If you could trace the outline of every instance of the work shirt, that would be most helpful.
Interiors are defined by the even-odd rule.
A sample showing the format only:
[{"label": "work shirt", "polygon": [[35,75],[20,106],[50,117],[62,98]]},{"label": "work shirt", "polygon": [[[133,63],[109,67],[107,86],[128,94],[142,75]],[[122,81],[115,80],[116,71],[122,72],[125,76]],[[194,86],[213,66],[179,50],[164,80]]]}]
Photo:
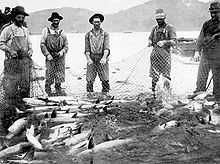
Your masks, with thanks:
[{"label": "work shirt", "polygon": [[211,19],[207,21],[206,21],[203,25],[198,38],[197,40],[197,44],[196,45],[198,51],[203,50],[204,58],[206,58],[209,62],[211,64],[220,65],[220,54],[219,56],[220,50],[220,37],[218,37],[214,39],[212,39],[212,36],[216,34],[220,33],[220,21]]},{"label": "work shirt", "polygon": [[166,23],[164,25],[160,27],[159,25],[155,25],[152,30],[149,37],[149,40],[151,40],[153,44],[153,46],[159,42],[160,41],[167,40],[168,42],[162,47],[165,49],[169,51],[171,46],[171,42],[170,44],[169,40],[176,40],[176,31],[174,27]]},{"label": "work shirt", "polygon": [[28,29],[22,26],[23,27],[19,27],[14,24],[12,24],[4,28],[2,32],[1,31],[0,40],[0,49],[4,51],[5,51],[6,57],[7,59],[7,56],[10,56],[10,53],[9,53],[12,48],[11,46],[13,37],[21,36],[26,38],[27,40],[28,45],[27,47],[23,47],[23,51],[27,52],[31,50],[32,52],[32,45],[30,40],[29,33]]},{"label": "work shirt", "polygon": [[103,54],[104,52],[104,50],[110,50],[109,39],[109,34],[102,29],[101,29],[99,33],[96,33],[94,29],[92,29],[92,30],[88,32],[85,36],[85,53],[88,52],[90,52],[92,54]]},{"label": "work shirt", "polygon": [[[48,32],[53,35],[59,35],[60,33],[60,37],[63,39],[59,39],[59,44],[63,45],[62,46],[62,49],[58,52],[61,54],[65,55],[67,53],[68,49],[68,42],[67,37],[63,30],[58,28],[55,29],[53,26],[50,26],[50,28],[47,27],[43,29],[42,34],[41,43],[41,47],[42,53],[46,56],[50,54],[52,52],[48,52],[50,51],[47,46],[47,40]],[[55,48],[54,51],[56,51]]]},{"label": "work shirt", "polygon": [[205,48],[206,44],[206,43],[212,36],[213,35],[220,32],[220,26],[219,28],[220,22],[216,20],[211,19],[207,21],[203,24],[203,25],[199,35],[197,39],[196,46],[197,50],[199,51],[204,48]]}]

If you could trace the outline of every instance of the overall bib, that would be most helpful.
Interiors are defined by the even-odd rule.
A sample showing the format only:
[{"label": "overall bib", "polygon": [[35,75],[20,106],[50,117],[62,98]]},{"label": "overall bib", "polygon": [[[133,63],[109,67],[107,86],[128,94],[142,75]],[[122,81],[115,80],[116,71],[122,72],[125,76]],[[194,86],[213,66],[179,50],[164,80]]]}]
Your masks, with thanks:
[{"label": "overall bib", "polygon": [[20,100],[25,97],[29,97],[30,95],[30,83],[31,73],[32,61],[30,57],[28,55],[28,41],[26,35],[22,36],[17,36],[16,37],[14,33],[13,34],[11,45],[11,49],[17,52],[17,57],[11,58],[13,57],[7,57],[4,62],[4,81],[3,85],[5,93],[5,97],[7,101],[11,104],[17,103]]},{"label": "overall bib", "polygon": [[65,81],[65,56],[60,57],[58,54],[58,52],[62,50],[64,47],[64,38],[61,36],[62,30],[57,34],[51,34],[50,30],[48,28],[48,34],[46,40],[46,46],[50,54],[52,55],[53,59],[49,61],[49,60],[46,59],[46,76],[45,89],[47,93],[51,92],[50,86],[55,82],[55,88],[57,89],[61,89],[61,83]]}]

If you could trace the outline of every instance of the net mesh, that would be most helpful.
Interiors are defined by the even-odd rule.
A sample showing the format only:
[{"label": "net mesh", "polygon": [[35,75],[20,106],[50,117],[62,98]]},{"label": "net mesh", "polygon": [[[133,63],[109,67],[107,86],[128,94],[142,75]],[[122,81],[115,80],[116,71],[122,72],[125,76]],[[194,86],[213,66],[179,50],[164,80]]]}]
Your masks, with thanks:
[{"label": "net mesh", "polygon": [[[109,68],[110,90],[110,94],[115,96],[122,97],[130,96],[145,92],[151,92],[151,78],[149,77],[150,63],[150,54],[153,48],[143,48],[136,53],[131,55],[127,58],[115,63],[110,63]],[[185,94],[188,92],[192,92],[195,88],[197,74],[198,68],[198,63],[192,62],[189,58],[185,58],[181,56],[177,55],[172,55],[172,61],[171,78],[172,92],[176,94]],[[85,95],[86,91],[86,70],[85,68],[80,71],[76,72],[70,67],[65,67],[66,77],[65,83],[61,86],[65,88],[66,94],[72,96],[76,96]],[[45,78],[45,67],[41,67],[36,63],[33,62],[31,74],[32,75],[31,86],[31,97],[41,96],[45,96],[47,95],[44,90]],[[96,76],[96,80],[94,84],[94,92],[101,92],[102,87],[100,82]],[[0,92],[3,92],[3,85],[2,87],[3,79],[3,70],[0,79]]]}]

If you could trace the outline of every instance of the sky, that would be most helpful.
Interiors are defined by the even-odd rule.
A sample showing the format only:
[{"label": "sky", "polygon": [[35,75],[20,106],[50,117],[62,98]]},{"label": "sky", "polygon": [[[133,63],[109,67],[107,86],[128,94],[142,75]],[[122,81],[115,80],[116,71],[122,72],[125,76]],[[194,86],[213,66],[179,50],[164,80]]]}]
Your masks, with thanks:
[{"label": "sky", "polygon": [[[128,8],[142,4],[150,0],[1,0],[0,5],[1,3],[1,5],[0,9],[4,9],[5,6],[13,7],[17,5],[21,5],[24,6],[27,12],[32,12],[45,9],[54,8],[68,7],[79,8],[84,8],[89,9],[95,12],[100,12],[106,14],[114,13]],[[210,0],[199,0],[206,2]]]}]

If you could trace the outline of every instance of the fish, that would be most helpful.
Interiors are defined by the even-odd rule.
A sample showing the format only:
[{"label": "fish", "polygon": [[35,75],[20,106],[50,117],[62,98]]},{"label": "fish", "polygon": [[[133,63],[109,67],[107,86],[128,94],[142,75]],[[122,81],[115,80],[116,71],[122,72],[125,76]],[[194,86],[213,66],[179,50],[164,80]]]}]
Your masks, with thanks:
[{"label": "fish", "polygon": [[81,141],[81,142],[77,144],[72,147],[71,148],[68,153],[68,155],[75,155],[87,149],[88,147],[88,142],[90,141],[87,140],[83,140],[85,141]]},{"label": "fish", "polygon": [[125,139],[118,139],[104,142],[100,144],[94,146],[94,148],[85,150],[81,152],[78,154],[76,155],[80,157],[83,156],[89,155],[91,153],[97,153],[103,151],[105,151],[114,147],[129,143],[133,141],[133,139],[132,138],[129,138]]},{"label": "fish", "polygon": [[93,131],[91,130],[86,130],[88,131],[84,131],[79,134],[75,135],[70,138],[68,138],[65,140],[64,141],[64,142],[66,146],[76,145],[76,144],[81,142],[87,139],[91,133]]},{"label": "fish", "polygon": [[[52,161],[38,160],[34,160],[30,161],[26,160],[7,160],[7,161],[19,164],[49,164],[53,163]],[[57,162],[54,161],[55,164]]]},{"label": "fish", "polygon": [[44,120],[51,123],[68,123],[81,122],[82,120],[82,118],[78,118],[64,117],[59,117],[55,118],[48,118]]},{"label": "fish", "polygon": [[36,98],[23,98],[23,100],[26,104],[34,106],[37,105],[46,105],[46,103],[44,101],[40,100],[39,100]]},{"label": "fish", "polygon": [[12,156],[13,155],[19,154],[24,152],[24,149],[29,148],[31,148],[31,144],[27,142],[22,142],[16,145],[12,145],[14,146],[8,147],[6,148],[1,151],[0,152],[0,159]]},{"label": "fish", "polygon": [[73,122],[75,123],[70,123],[62,124],[55,126],[54,126],[49,129],[55,130],[60,128],[64,128],[69,127],[73,128],[73,129],[79,126],[81,124],[77,122]]},{"label": "fish", "polygon": [[52,110],[56,109],[56,111],[63,111],[63,113],[65,113],[67,109],[69,113],[77,111],[81,111],[80,110],[78,107],[80,106],[76,105],[71,105],[69,106],[64,106],[60,107],[54,106],[44,106],[36,107],[28,108],[27,111],[31,111],[37,113],[47,112],[51,112]]},{"label": "fish", "polygon": [[220,133],[220,130],[208,130],[208,132],[213,133]]},{"label": "fish", "polygon": [[215,104],[217,103],[213,101],[206,101],[205,103],[204,101],[204,105],[203,103],[204,107],[208,108],[213,109]]},{"label": "fish", "polygon": [[[63,126],[58,125],[58,126],[50,128],[50,133],[48,138],[49,138],[48,140],[44,140],[45,143],[52,143],[59,140],[63,140],[62,141],[66,139],[66,138],[70,138],[70,137],[78,134],[82,132],[81,131],[82,124],[79,124],[75,126],[69,125],[68,127],[68,124],[64,124]],[[63,142],[61,142],[61,144],[66,144]]]},{"label": "fish", "polygon": [[206,98],[208,94],[208,92],[200,92],[195,98],[194,96],[194,100],[202,100]]},{"label": "fish", "polygon": [[81,109],[87,109],[96,108],[97,104],[82,104],[81,106],[80,104],[78,108]]},{"label": "fish", "polygon": [[203,104],[199,102],[195,101],[192,102],[185,106],[185,108],[190,109],[191,112],[200,112],[203,108]]},{"label": "fish", "polygon": [[6,136],[7,139],[10,139],[21,132],[23,130],[24,130],[28,122],[27,118],[21,118],[17,120],[8,128],[8,130],[9,134],[7,135]]},{"label": "fish", "polygon": [[26,135],[27,139],[33,146],[35,148],[39,150],[42,150],[43,148],[43,147],[39,141],[38,142],[37,138],[34,137],[34,125],[30,125],[32,126],[30,128],[26,130]]},{"label": "fish", "polygon": [[172,120],[172,121],[167,122],[161,125],[158,125],[158,127],[161,131],[162,130],[176,126],[178,122],[176,120]]}]

